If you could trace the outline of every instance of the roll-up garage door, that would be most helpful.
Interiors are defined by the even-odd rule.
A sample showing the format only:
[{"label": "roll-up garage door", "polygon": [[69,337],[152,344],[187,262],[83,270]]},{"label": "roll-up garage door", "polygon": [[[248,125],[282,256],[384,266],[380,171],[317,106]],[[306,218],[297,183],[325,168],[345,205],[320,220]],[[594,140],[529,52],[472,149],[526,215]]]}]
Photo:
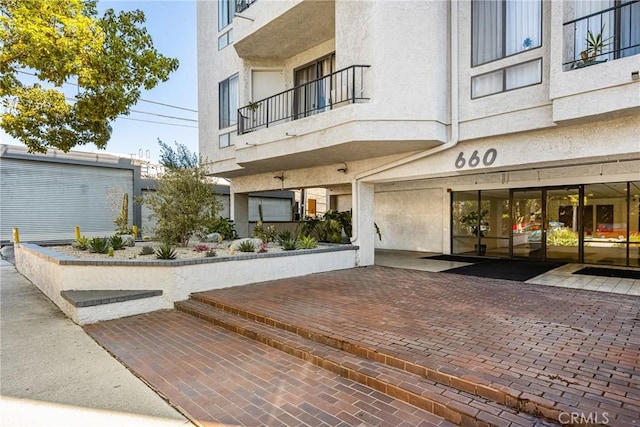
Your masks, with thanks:
[{"label": "roll-up garage door", "polygon": [[[129,217],[132,224],[133,212],[133,170],[47,162],[2,158],[0,162],[0,239],[12,241],[12,227],[19,227],[21,241],[71,240],[75,239],[74,226],[80,226],[82,234],[88,237],[113,235],[115,231],[113,220],[115,216],[113,194],[129,194]],[[121,199],[114,204],[121,203]]]}]

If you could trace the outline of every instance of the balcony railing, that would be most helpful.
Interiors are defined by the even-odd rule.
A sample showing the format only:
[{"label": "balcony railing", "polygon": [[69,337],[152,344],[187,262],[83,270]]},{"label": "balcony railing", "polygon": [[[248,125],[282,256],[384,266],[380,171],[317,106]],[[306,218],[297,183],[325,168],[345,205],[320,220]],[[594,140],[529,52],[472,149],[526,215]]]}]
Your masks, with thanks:
[{"label": "balcony railing", "polygon": [[235,12],[238,13],[243,11],[250,7],[251,5],[257,1],[258,0],[235,0],[236,5]]},{"label": "balcony railing", "polygon": [[564,23],[565,57],[563,64],[566,69],[573,69],[630,56],[640,54],[640,0],[633,0]]},{"label": "balcony railing", "polygon": [[364,72],[371,66],[365,65],[354,65],[335,72],[264,99],[249,104],[238,109],[238,134],[242,134],[263,128],[267,128],[275,124],[298,119],[321,113],[345,105],[366,99],[364,91]]}]

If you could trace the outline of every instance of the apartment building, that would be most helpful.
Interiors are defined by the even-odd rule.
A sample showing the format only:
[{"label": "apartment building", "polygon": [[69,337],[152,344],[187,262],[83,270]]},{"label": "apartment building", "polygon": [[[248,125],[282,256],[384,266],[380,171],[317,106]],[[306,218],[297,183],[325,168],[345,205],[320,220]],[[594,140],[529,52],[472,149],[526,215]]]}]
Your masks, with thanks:
[{"label": "apartment building", "polygon": [[[540,260],[555,260],[633,266],[640,266],[640,1],[614,0],[463,0],[459,1],[323,0],[224,0],[198,3],[198,42],[200,151],[211,174],[230,179],[232,214],[240,231],[248,232],[248,192],[319,187],[327,190],[331,209],[353,210],[353,243],[360,245],[359,264],[373,265],[377,248]],[[381,228],[382,240],[376,238],[374,222]]]}]

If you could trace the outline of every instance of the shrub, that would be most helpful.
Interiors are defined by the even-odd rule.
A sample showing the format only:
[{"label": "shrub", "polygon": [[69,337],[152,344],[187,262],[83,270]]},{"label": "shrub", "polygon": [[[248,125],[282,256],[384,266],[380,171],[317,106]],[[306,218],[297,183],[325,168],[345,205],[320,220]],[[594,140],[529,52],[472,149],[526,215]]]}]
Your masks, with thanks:
[{"label": "shrub", "polygon": [[222,217],[217,216],[210,219],[210,220],[204,228],[203,232],[204,234],[219,233],[224,240],[231,240],[239,238],[237,232],[235,229],[235,225],[231,223],[229,219]]},{"label": "shrub", "polygon": [[178,244],[184,247],[195,233],[200,233],[212,223],[220,206],[215,194],[213,186],[204,169],[199,167],[190,167],[182,169],[171,169],[163,174],[157,182],[157,190],[153,192],[145,192],[144,203],[150,207],[156,220],[155,236],[165,245]]},{"label": "shrub", "polygon": [[169,260],[175,259],[177,258],[177,254],[173,246],[172,246],[168,244],[165,244],[155,249],[156,258],[158,259]]},{"label": "shrub", "polygon": [[318,247],[318,243],[316,239],[310,236],[303,236],[298,242],[298,248],[301,249],[314,249]]},{"label": "shrub", "polygon": [[253,242],[246,240],[247,241],[243,241],[239,244],[238,249],[241,252],[253,252],[255,251],[255,247],[253,243]]},{"label": "shrub", "polygon": [[294,238],[290,238],[285,240],[281,242],[282,249],[286,251],[293,250],[297,249],[297,242]]},{"label": "shrub", "polygon": [[265,243],[260,243],[258,246],[257,254],[258,253],[264,253],[268,252],[268,245]]},{"label": "shrub", "polygon": [[142,247],[140,252],[139,255],[150,255],[155,253],[155,250],[150,246],[146,245]]},{"label": "shrub", "polygon": [[211,249],[206,252],[204,256],[207,257],[216,257],[217,255],[216,251]]},{"label": "shrub", "polygon": [[108,253],[109,248],[110,244],[109,238],[105,237],[99,238],[101,237],[95,237],[89,240],[89,251],[93,253],[97,253],[104,254]]},{"label": "shrub", "polygon": [[72,246],[80,250],[88,250],[89,248],[89,241],[90,239],[85,236],[81,236],[74,242]]},{"label": "shrub", "polygon": [[275,242],[277,235],[276,229],[273,225],[265,227],[262,221],[258,221],[255,226],[252,234],[253,237],[261,239],[265,243],[271,242]]},{"label": "shrub", "polygon": [[210,250],[209,246],[205,245],[198,245],[194,247],[193,251],[198,252],[206,252]]},{"label": "shrub", "polygon": [[111,237],[110,238],[110,242],[111,248],[112,246],[114,250],[123,250],[124,248],[124,242],[121,236],[119,235],[115,235]]}]

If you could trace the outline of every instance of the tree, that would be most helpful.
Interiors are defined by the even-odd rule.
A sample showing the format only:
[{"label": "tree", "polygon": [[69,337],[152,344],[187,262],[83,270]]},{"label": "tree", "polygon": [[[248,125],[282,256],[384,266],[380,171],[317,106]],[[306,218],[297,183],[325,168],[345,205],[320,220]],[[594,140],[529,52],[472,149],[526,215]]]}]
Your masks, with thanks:
[{"label": "tree", "polygon": [[198,166],[192,168],[178,168],[170,170],[159,178],[157,190],[146,195],[143,202],[150,206],[156,221],[156,237],[164,243],[169,244],[178,244],[186,247],[190,238],[197,232],[205,230],[215,219],[220,206],[214,191],[214,187],[207,177],[204,170]]},{"label": "tree", "polygon": [[[153,46],[152,40],[143,25],[145,17],[141,10],[117,13],[112,9],[107,9],[102,17],[97,17],[97,0],[0,0],[0,90],[4,111],[0,117],[0,126],[10,135],[27,145],[30,152],[46,152],[48,147],[58,148],[66,152],[75,146],[93,143],[99,148],[105,148],[112,132],[110,123],[120,115],[127,115],[131,106],[139,100],[142,88],[148,90],[167,80],[170,73],[178,69],[178,60],[161,55]],[[69,103],[61,89],[64,83],[77,84],[77,93]],[[18,78],[19,72],[32,73],[42,84],[25,85]]]},{"label": "tree", "polygon": [[188,168],[196,168],[199,164],[197,154],[190,152],[186,145],[175,142],[176,148],[175,150],[167,144],[159,139],[157,140],[161,148],[160,158],[159,160],[160,164],[171,170],[171,169]]}]

